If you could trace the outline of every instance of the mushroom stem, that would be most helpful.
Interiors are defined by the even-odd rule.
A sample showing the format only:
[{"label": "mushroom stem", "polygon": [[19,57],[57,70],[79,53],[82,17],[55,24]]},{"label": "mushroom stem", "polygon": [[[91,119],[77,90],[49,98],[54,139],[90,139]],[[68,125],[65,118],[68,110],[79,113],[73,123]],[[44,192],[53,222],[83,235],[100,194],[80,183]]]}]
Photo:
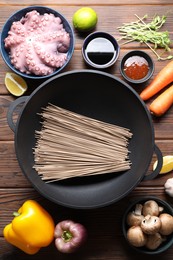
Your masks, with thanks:
[{"label": "mushroom stem", "polygon": [[137,215],[142,215],[142,213],[143,205],[138,203],[138,205],[137,203],[134,211],[134,213]]},{"label": "mushroom stem", "polygon": [[130,226],[136,226],[140,225],[142,220],[143,220],[144,216],[142,214],[142,208],[143,208],[142,204],[136,204],[134,211],[130,212],[129,213],[127,216],[127,224]]}]

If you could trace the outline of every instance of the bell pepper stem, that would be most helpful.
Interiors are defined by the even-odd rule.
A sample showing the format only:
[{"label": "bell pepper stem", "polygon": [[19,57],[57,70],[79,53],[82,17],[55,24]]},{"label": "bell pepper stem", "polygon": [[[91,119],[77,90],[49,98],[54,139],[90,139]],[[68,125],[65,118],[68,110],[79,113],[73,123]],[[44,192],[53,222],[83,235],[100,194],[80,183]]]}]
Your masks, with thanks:
[{"label": "bell pepper stem", "polygon": [[63,231],[62,236],[62,240],[63,238],[64,242],[69,242],[72,238],[73,237],[71,233],[72,232],[67,231]]},{"label": "bell pepper stem", "polygon": [[20,213],[18,212],[13,212],[13,216],[15,217],[20,216]]}]

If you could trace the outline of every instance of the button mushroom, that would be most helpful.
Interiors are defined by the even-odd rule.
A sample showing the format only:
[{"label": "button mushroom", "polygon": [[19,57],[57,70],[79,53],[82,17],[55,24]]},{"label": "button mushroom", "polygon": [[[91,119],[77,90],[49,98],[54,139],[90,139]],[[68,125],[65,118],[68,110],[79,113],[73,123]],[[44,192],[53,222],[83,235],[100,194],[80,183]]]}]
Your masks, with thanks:
[{"label": "button mushroom", "polygon": [[131,245],[132,245],[136,247],[141,247],[145,245],[147,240],[147,237],[143,232],[140,226],[133,226],[129,228],[127,232],[127,239]]},{"label": "button mushroom", "polygon": [[142,211],[143,205],[141,204],[136,204],[134,211],[128,213],[127,218],[127,224],[130,226],[137,226],[141,224],[141,222],[144,218],[143,214],[142,216]]},{"label": "button mushroom", "polygon": [[163,207],[160,207],[156,201],[152,200],[149,200],[145,202],[143,206],[143,210],[142,214],[145,216],[149,215],[154,216],[159,216],[159,214],[163,211]]},{"label": "button mushroom", "polygon": [[149,234],[154,234],[158,232],[159,232],[161,225],[161,221],[159,217],[155,216],[152,216],[148,215],[142,220],[141,224],[141,228],[144,233]]},{"label": "button mushroom", "polygon": [[155,250],[156,249],[160,246],[162,242],[166,240],[166,238],[162,238],[162,236],[158,233],[154,233],[156,234],[150,235],[148,236],[146,244],[145,243],[146,248],[147,248],[151,250]]},{"label": "button mushroom", "polygon": [[161,227],[159,232],[161,233],[159,234],[166,235],[171,235],[169,234],[173,233],[173,218],[170,214],[166,213],[161,213],[159,217],[161,221]]}]

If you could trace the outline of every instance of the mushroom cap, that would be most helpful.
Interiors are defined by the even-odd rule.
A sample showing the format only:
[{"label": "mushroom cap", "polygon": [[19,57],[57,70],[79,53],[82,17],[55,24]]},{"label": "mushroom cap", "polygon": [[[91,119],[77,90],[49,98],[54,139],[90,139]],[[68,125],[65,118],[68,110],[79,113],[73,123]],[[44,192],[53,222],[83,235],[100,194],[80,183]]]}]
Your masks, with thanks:
[{"label": "mushroom cap", "polygon": [[161,222],[161,227],[159,232],[163,235],[171,235],[169,234],[173,233],[173,219],[172,215],[171,215],[167,213],[164,213],[160,214],[159,218]]},{"label": "mushroom cap", "polygon": [[144,234],[140,226],[134,226],[130,227],[127,231],[127,239],[131,245],[135,246],[136,247],[141,247],[145,245],[147,241],[147,237],[146,234]]},{"label": "mushroom cap", "polygon": [[159,216],[160,212],[164,210],[163,209],[161,206],[160,208],[157,202],[153,200],[149,200],[145,202],[143,206],[143,209],[142,214],[145,216],[149,215],[154,216]]},{"label": "mushroom cap", "polygon": [[140,226],[142,221],[144,218],[144,216],[142,215],[138,215],[133,212],[129,212],[127,216],[127,221],[126,221],[129,226]]},{"label": "mushroom cap", "polygon": [[141,225],[141,221],[143,220],[144,216],[142,215],[142,211],[143,205],[141,204],[136,204],[135,209],[127,214],[127,216],[126,221],[129,226],[136,226]]},{"label": "mushroom cap", "polygon": [[159,217],[155,216],[152,216],[148,215],[142,220],[141,224],[141,228],[144,233],[149,234],[154,234],[158,232],[159,232],[161,225],[161,221]]},{"label": "mushroom cap", "polygon": [[152,235],[148,235],[146,244],[145,245],[148,249],[153,250],[157,249],[161,244],[164,240],[160,234],[158,233],[156,233]]}]

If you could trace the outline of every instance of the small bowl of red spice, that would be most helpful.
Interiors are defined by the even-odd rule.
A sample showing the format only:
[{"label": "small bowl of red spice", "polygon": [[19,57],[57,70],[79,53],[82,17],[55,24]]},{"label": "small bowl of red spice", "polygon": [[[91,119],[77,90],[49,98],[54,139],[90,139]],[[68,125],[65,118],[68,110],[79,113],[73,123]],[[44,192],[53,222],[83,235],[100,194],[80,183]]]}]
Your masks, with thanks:
[{"label": "small bowl of red spice", "polygon": [[124,56],[121,61],[120,68],[121,73],[122,75],[128,82],[138,84],[143,83],[150,79],[153,74],[154,70],[154,63],[152,59],[146,52],[138,50],[133,50],[135,51],[131,51],[124,55]]}]

